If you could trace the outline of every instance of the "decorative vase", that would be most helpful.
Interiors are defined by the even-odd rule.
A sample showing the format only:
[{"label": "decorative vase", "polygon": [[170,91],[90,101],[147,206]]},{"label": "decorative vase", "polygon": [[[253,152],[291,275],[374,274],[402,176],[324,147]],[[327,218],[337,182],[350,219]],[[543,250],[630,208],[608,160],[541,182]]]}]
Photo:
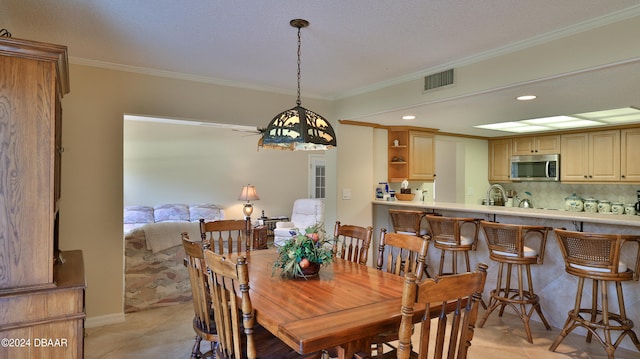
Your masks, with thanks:
[{"label": "decorative vase", "polygon": [[303,274],[303,276],[299,276],[299,277],[304,278],[316,276],[318,275],[320,268],[320,264],[315,262],[310,262],[309,266],[305,268],[301,268],[301,270]]}]

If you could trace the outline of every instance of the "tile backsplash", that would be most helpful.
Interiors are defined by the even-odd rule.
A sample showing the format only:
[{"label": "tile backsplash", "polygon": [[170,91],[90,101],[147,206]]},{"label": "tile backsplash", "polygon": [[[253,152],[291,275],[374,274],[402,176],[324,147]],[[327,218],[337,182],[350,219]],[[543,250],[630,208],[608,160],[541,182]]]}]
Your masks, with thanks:
[{"label": "tile backsplash", "polygon": [[[507,190],[516,190],[518,198],[530,198],[534,208],[545,208],[564,209],[565,198],[575,193],[583,199],[592,198],[599,200],[608,200],[612,202],[620,202],[624,204],[633,203],[637,203],[637,191],[640,190],[640,184],[565,184],[557,182],[531,182],[523,183],[507,183],[502,185]],[[530,192],[532,196],[527,196],[524,192]],[[517,206],[516,202],[513,206]]]}]

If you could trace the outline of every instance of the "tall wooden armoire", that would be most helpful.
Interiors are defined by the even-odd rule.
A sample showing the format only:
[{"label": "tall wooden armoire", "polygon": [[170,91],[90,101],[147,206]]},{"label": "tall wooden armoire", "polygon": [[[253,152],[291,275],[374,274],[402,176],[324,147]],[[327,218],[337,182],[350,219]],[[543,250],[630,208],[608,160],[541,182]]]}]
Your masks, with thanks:
[{"label": "tall wooden armoire", "polygon": [[57,252],[58,236],[61,158],[62,154],[61,140],[62,118],[61,97],[69,92],[69,83],[67,49],[63,46],[4,37],[0,37],[0,340],[0,358],[20,359],[25,358],[83,358],[83,337],[85,313],[84,302],[85,281],[82,251]]}]

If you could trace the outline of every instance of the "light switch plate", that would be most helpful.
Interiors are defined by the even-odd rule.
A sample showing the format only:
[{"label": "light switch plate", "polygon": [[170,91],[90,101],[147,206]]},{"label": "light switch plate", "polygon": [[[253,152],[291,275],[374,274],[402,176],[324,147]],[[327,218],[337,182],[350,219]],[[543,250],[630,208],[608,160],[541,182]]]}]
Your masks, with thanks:
[{"label": "light switch plate", "polygon": [[345,200],[350,200],[351,198],[351,189],[349,188],[344,188],[342,191],[342,199]]}]

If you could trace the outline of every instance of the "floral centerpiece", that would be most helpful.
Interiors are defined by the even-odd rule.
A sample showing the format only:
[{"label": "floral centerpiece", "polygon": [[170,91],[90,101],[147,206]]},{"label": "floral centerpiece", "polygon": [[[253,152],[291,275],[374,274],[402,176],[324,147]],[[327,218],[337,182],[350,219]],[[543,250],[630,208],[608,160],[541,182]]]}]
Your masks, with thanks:
[{"label": "floral centerpiece", "polygon": [[302,232],[298,232],[281,247],[278,250],[278,257],[273,265],[273,274],[277,269],[281,269],[281,276],[288,278],[306,278],[317,274],[321,266],[325,266],[333,261],[333,250],[332,241],[326,239],[326,234],[322,223],[318,223],[307,228]]}]

